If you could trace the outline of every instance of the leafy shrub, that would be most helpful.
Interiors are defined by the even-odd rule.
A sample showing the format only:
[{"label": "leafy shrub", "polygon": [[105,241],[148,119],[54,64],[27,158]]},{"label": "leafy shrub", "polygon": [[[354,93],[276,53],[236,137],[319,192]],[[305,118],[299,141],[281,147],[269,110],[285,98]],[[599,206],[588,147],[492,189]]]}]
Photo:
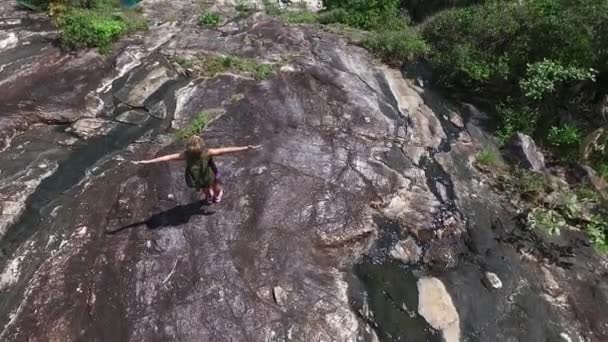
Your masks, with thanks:
[{"label": "leafy shrub", "polygon": [[555,93],[559,86],[568,81],[583,81],[588,80],[595,81],[595,70],[591,68],[587,69],[571,66],[564,66],[556,62],[544,59],[546,60],[527,65],[527,70],[524,78],[520,80],[519,84],[525,96],[535,100],[542,100],[546,95],[550,95]]},{"label": "leafy shrub", "polygon": [[530,1],[486,1],[482,4],[447,10],[439,13],[422,25],[422,35],[429,45],[429,59],[438,76],[437,81],[443,86],[476,93],[490,100],[509,103],[509,108],[499,108],[501,124],[499,139],[504,140],[518,130],[539,137],[546,137],[551,126],[556,126],[562,114],[577,114],[579,120],[593,120],[587,108],[590,100],[598,93],[605,91],[608,72],[608,2],[604,0],[575,1],[567,0],[534,0]]},{"label": "leafy shrub", "polygon": [[[532,71],[551,73],[555,71],[561,76],[566,75],[573,76],[579,72],[585,74],[592,67],[597,70],[606,70],[605,62],[608,52],[603,46],[607,38],[602,34],[608,21],[606,14],[608,3],[602,0],[593,0],[573,3],[568,0],[536,0],[523,2],[510,1],[492,2],[477,6],[473,6],[445,11],[437,15],[424,25],[423,36],[432,46],[435,53],[431,61],[445,69],[449,76],[442,81],[448,85],[460,85],[475,78],[475,74],[468,74],[466,70],[486,69],[502,57],[508,67],[508,79],[512,85],[516,85],[520,79],[524,79],[528,64],[532,65],[539,63]],[[492,90],[491,86],[500,82],[503,75],[497,74],[486,78],[482,85],[485,90]],[[452,66],[447,60],[454,53],[462,55]]]},{"label": "leafy shrub", "polygon": [[537,208],[533,208],[528,215],[528,221],[529,225],[533,228],[540,229],[545,231],[552,235],[559,235],[562,229],[566,228],[567,224],[565,220],[557,211],[551,209]]},{"label": "leafy shrub", "polygon": [[399,30],[388,30],[375,32],[363,41],[362,45],[384,61],[390,64],[400,63],[406,61],[411,60],[416,56],[422,55],[427,52],[428,48],[427,44],[423,41],[417,33],[408,28],[403,28]]},{"label": "leafy shrub", "polygon": [[242,13],[246,13],[250,11],[252,9],[247,0],[237,0],[235,5],[235,9],[239,12]]},{"label": "leafy shrub", "polygon": [[405,19],[399,17],[399,12],[400,0],[325,0],[324,3],[328,11],[320,16],[320,22],[325,24],[332,23],[339,23],[366,30],[391,30],[404,27],[406,23]]},{"label": "leafy shrub", "polygon": [[263,0],[263,5],[265,13],[272,16],[276,16],[280,15],[282,11],[276,2],[272,0]]},{"label": "leafy shrub", "polygon": [[134,11],[121,11],[117,0],[58,0],[50,2],[49,11],[54,23],[61,30],[60,39],[62,47],[70,50],[97,47],[102,52],[107,52],[113,42],[117,40],[123,35],[130,32],[146,28],[147,24],[143,18]]},{"label": "leafy shrub", "polygon": [[604,253],[608,253],[608,222],[601,217],[596,215],[592,218],[591,222],[586,225],[585,230],[590,238],[591,241],[597,250]]},{"label": "leafy shrub", "polygon": [[69,49],[79,49],[97,47],[104,53],[108,50],[112,42],[116,41],[120,36],[128,31],[127,25],[121,17],[86,9],[76,9],[68,12],[62,21],[62,31],[61,38],[62,46]]},{"label": "leafy shrub", "polygon": [[220,15],[218,13],[208,12],[204,12],[206,11],[202,12],[199,18],[199,25],[205,27],[216,27],[218,26],[221,19]]},{"label": "leafy shrub", "polygon": [[[520,8],[516,3],[494,2],[484,6],[474,6],[446,11],[438,14],[423,26],[422,35],[431,44],[433,53],[430,60],[441,76],[440,81],[443,85],[472,87],[475,91],[484,91],[495,89],[506,92],[511,90],[503,86],[512,78],[513,70],[520,61],[520,55],[525,53],[527,42],[523,33],[525,26]],[[517,49],[519,54],[512,54],[511,49]]]},{"label": "leafy shrub", "polygon": [[538,111],[526,105],[508,103],[510,104],[502,104],[498,106],[497,110],[500,122],[500,126],[497,135],[498,140],[500,144],[504,144],[515,134],[519,132],[530,135],[535,131],[537,120],[538,122],[539,115]]},{"label": "leafy shrub", "polygon": [[568,124],[558,127],[554,126],[550,129],[547,137],[547,141],[551,146],[556,147],[576,147],[580,142],[581,136],[580,132],[578,128],[574,126]]}]

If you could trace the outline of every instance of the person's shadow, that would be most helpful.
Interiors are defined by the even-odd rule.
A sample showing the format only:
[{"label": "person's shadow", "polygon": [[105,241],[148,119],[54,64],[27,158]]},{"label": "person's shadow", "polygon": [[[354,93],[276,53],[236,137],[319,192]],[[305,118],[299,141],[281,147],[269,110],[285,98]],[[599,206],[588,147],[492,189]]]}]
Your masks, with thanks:
[{"label": "person's shadow", "polygon": [[206,216],[211,215],[215,212],[205,210],[208,203],[204,201],[198,201],[184,205],[180,205],[153,215],[146,220],[132,223],[104,233],[109,234],[114,234],[124,230],[145,224],[148,229],[155,229],[173,226],[177,226],[183,224],[188,223],[192,216],[199,215],[204,215]]}]

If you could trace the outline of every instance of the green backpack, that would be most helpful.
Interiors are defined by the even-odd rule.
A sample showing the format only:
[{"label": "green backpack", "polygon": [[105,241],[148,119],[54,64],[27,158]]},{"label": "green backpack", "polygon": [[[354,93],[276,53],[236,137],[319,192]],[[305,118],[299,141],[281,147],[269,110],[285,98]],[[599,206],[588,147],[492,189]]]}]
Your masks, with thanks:
[{"label": "green backpack", "polygon": [[185,179],[186,183],[189,187],[198,189],[202,188],[206,188],[212,185],[215,179],[214,173],[209,163],[210,159],[209,157],[204,157],[202,158],[193,158],[187,159],[187,163],[185,173]]}]

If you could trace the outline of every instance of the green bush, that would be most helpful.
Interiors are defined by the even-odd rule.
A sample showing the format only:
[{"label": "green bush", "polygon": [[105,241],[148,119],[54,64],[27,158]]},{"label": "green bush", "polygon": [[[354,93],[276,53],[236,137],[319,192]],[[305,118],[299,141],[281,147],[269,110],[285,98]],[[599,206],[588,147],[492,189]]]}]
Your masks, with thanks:
[{"label": "green bush", "polygon": [[560,235],[562,229],[567,228],[567,223],[565,219],[555,210],[551,209],[539,208],[535,208],[527,215],[528,223],[532,228],[539,229],[543,230],[552,235]]},{"label": "green bush", "polygon": [[589,236],[591,241],[596,249],[604,253],[608,253],[608,221],[596,215],[592,218],[591,222],[586,225],[585,230]]},{"label": "green bush", "polygon": [[550,129],[547,137],[547,141],[549,145],[560,148],[577,147],[581,139],[581,135],[580,131],[577,127],[570,125],[566,124],[559,127],[554,126]]},{"label": "green bush", "polygon": [[399,30],[388,30],[375,32],[362,42],[362,45],[384,61],[389,64],[397,64],[402,62],[411,60],[415,57],[423,54],[428,51],[428,46],[420,37],[416,32],[408,28],[403,28]]},{"label": "green bush", "polygon": [[501,125],[498,135],[502,141],[518,131],[552,140],[547,142],[554,146],[559,132],[548,130],[558,124],[561,116],[574,117],[580,127],[588,126],[593,119],[587,108],[590,100],[598,93],[605,92],[608,73],[608,0],[540,0],[514,1],[487,1],[482,4],[447,10],[439,13],[422,25],[422,35],[429,46],[429,59],[441,86],[472,92],[497,102],[509,103],[508,107],[499,107],[498,112]]},{"label": "green bush", "polygon": [[497,135],[498,140],[500,144],[504,144],[515,134],[519,132],[530,135],[534,133],[539,116],[538,111],[526,105],[515,103],[500,104],[497,109],[500,125]]},{"label": "green bush", "polygon": [[60,41],[63,48],[71,50],[98,47],[102,53],[109,51],[111,44],[127,33],[146,28],[147,24],[141,15],[133,11],[121,11],[118,0],[58,0],[49,2],[49,12],[55,25],[60,29]]},{"label": "green bush", "polygon": [[325,24],[334,23],[338,23],[366,30],[391,30],[404,27],[407,21],[399,16],[400,10],[400,0],[325,0],[324,3],[328,11],[320,16],[320,22]]},{"label": "green bush", "polygon": [[[608,53],[605,43],[607,38],[603,36],[608,22],[608,3],[603,0],[576,1],[564,0],[536,0],[523,2],[515,1],[498,1],[480,5],[444,11],[431,19],[424,25],[423,36],[432,45],[434,54],[431,62],[441,67],[449,75],[442,81],[447,85],[465,85],[469,81],[482,80],[481,85],[484,90],[493,90],[492,85],[501,84],[505,75],[513,86],[524,77],[529,65],[539,63],[538,72],[544,68],[552,70],[549,60],[563,68],[556,73],[563,75],[565,70],[570,76],[580,70],[585,73],[591,68],[602,71],[607,69],[606,60]],[[494,74],[491,70],[501,57],[505,66],[498,68],[502,71]],[[483,77],[479,77],[480,68]],[[454,58],[454,53],[460,57]]]},{"label": "green bush", "polygon": [[527,70],[524,78],[520,80],[519,84],[525,96],[534,100],[541,100],[547,95],[551,95],[556,93],[560,86],[569,81],[583,81],[588,80],[595,81],[595,70],[591,68],[587,69],[573,66],[564,66],[556,62],[544,59],[546,60],[527,65]]},{"label": "green bush", "polygon": [[221,19],[221,17],[218,13],[208,12],[203,11],[200,16],[199,19],[199,25],[205,27],[216,27],[218,26]]},{"label": "green bush", "polygon": [[248,0],[237,0],[235,5],[235,9],[239,12],[242,13],[246,13],[252,10],[252,9],[250,5],[247,1]]},{"label": "green bush", "polygon": [[281,15],[282,12],[276,1],[270,0],[263,0],[263,5],[265,13],[272,16],[276,16]]},{"label": "green bush", "polygon": [[120,36],[128,31],[128,26],[121,17],[104,13],[100,13],[94,10],[84,9],[75,9],[68,12],[62,21],[62,29],[61,38],[62,46],[68,49],[79,49],[97,47],[103,52],[107,51],[112,43],[117,40]]}]

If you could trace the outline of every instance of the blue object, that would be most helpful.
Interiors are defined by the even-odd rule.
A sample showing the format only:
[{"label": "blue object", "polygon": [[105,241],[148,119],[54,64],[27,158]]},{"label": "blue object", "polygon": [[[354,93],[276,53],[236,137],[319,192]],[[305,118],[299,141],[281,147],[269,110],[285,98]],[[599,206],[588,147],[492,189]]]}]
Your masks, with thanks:
[{"label": "blue object", "polygon": [[132,8],[136,6],[143,0],[120,0],[120,3],[121,7],[126,8]]}]

